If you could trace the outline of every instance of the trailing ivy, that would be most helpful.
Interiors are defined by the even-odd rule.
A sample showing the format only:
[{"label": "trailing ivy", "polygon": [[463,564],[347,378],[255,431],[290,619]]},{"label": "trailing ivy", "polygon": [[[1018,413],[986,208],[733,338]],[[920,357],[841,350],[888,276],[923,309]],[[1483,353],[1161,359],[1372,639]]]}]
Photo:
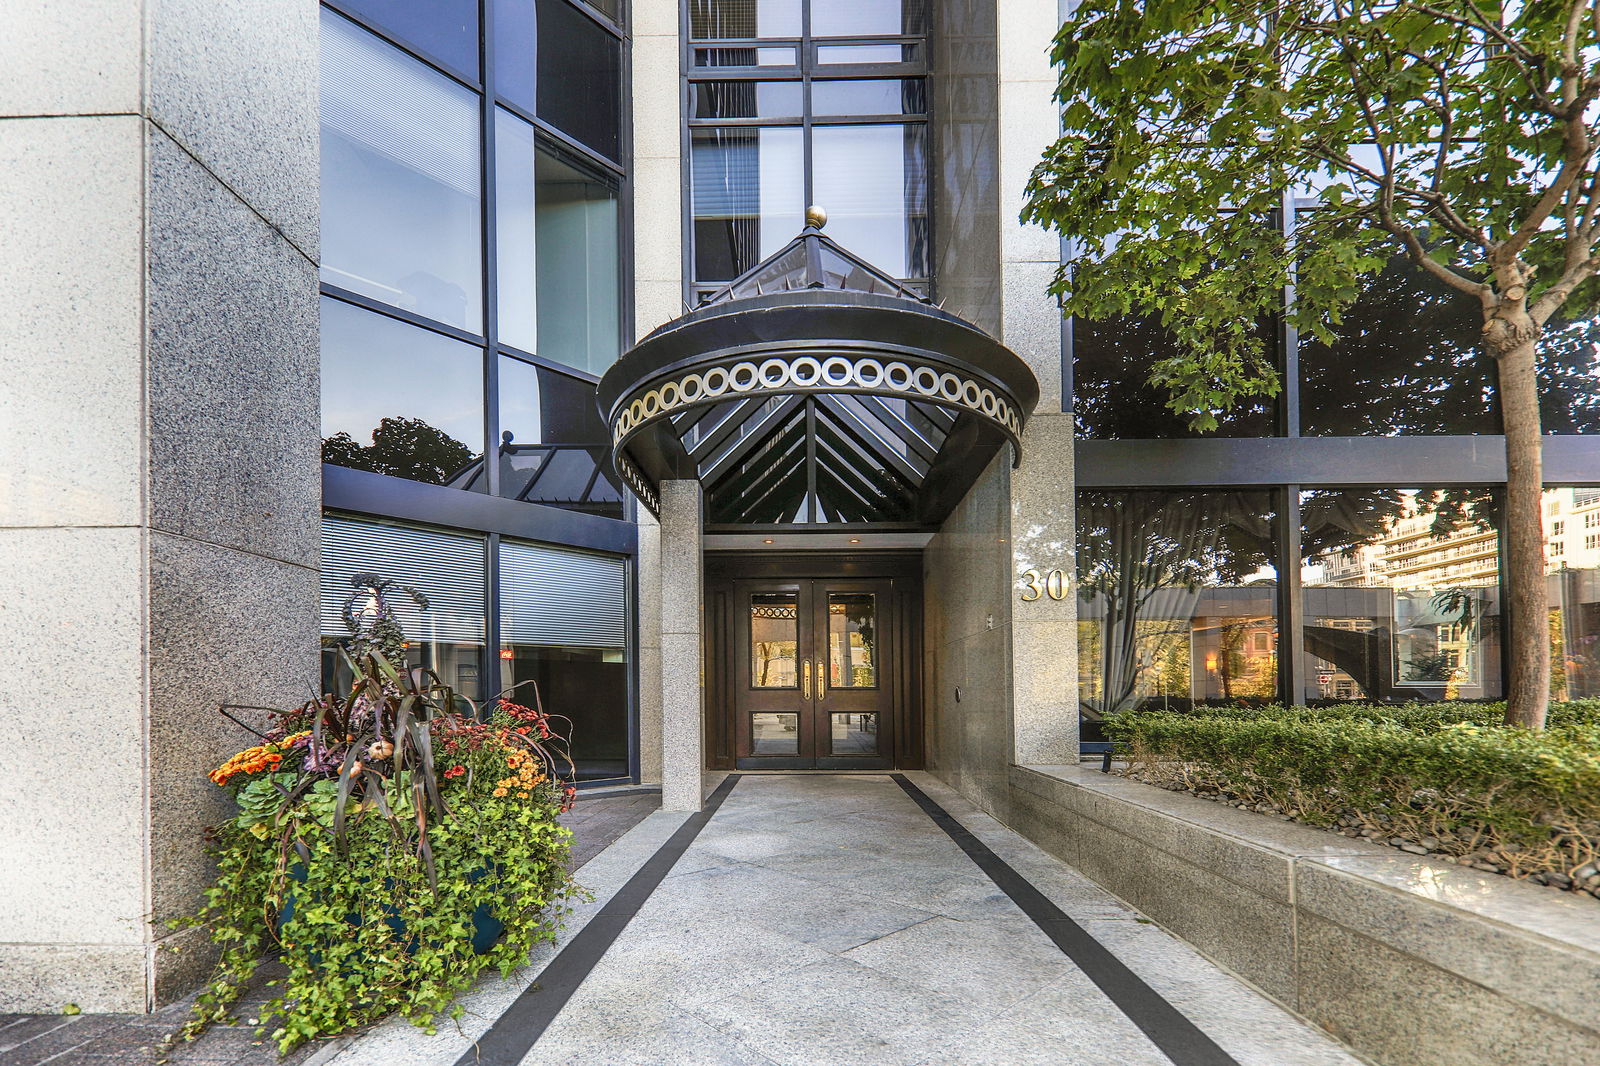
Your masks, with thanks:
[{"label": "trailing ivy", "polygon": [[1402,707],[1207,709],[1202,713],[1128,712],[1108,717],[1105,730],[1128,754],[1130,773],[1153,783],[1221,796],[1248,806],[1265,805],[1315,825],[1361,827],[1409,841],[1431,840],[1429,851],[1481,859],[1519,877],[1550,870],[1567,876],[1600,860],[1600,727],[1594,701],[1556,707],[1556,727],[1544,733],[1490,724],[1499,717],[1493,706],[1417,705]]},{"label": "trailing ivy", "polygon": [[501,698],[483,713],[425,670],[395,668],[374,640],[345,660],[353,679],[348,689],[276,715],[261,744],[239,753],[212,772],[211,780],[235,793],[239,813],[209,834],[219,873],[200,912],[183,924],[208,925],[222,958],[179,1038],[192,1039],[213,1023],[224,1022],[264,956],[275,951],[288,973],[276,981],[258,1023],[284,1053],[307,1040],[371,1024],[396,1011],[430,1033],[440,1013],[461,1014],[451,1001],[490,966],[509,976],[538,942],[554,939],[575,889],[566,870],[571,833],[557,821],[576,793],[561,774],[572,765],[534,690],[531,708]]}]

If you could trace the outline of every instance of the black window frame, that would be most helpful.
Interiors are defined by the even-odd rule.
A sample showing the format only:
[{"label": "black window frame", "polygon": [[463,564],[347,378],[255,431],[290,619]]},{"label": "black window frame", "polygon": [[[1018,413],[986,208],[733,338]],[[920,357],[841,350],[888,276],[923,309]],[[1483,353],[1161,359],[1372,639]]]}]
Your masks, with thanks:
[{"label": "black window frame", "polygon": [[[766,38],[696,38],[691,35],[689,4],[680,5],[681,112],[684,117],[681,142],[682,178],[685,203],[682,234],[684,293],[685,306],[696,306],[702,298],[724,288],[730,279],[700,281],[696,274],[691,139],[694,128],[801,128],[804,176],[802,210],[814,204],[812,129],[818,126],[915,125],[923,126],[927,179],[924,195],[929,249],[928,276],[895,279],[911,290],[936,299],[933,253],[935,217],[933,111],[929,60],[930,36],[887,35],[846,37],[815,37],[810,30],[810,0],[801,0],[801,35]],[[709,81],[796,81],[802,84],[802,115],[782,118],[695,118],[696,84]],[[917,114],[815,116],[812,104],[813,81],[905,80],[922,79],[924,110]],[[695,50],[708,48],[753,49],[761,47],[794,47],[796,63],[785,66],[694,66]],[[819,45],[917,45],[917,59],[897,63],[821,64],[816,61]]]},{"label": "black window frame", "polygon": [[633,204],[631,123],[627,119],[632,93],[629,0],[619,0],[618,20],[582,0],[561,0],[617,39],[621,48],[619,148],[613,160],[494,91],[493,0],[479,0],[479,78],[444,61],[421,42],[402,37],[337,0],[324,0],[320,5],[476,94],[480,113],[479,161],[482,229],[483,332],[477,335],[323,281],[320,294],[477,347],[483,358],[486,492],[439,486],[326,464],[321,468],[324,512],[486,536],[487,545],[486,639],[480,673],[486,679],[498,678],[500,637],[499,556],[501,536],[622,556],[626,560],[629,770],[626,777],[585,782],[584,788],[640,781],[637,529],[636,502],[625,492],[621,518],[609,518],[500,497],[495,446],[500,439],[499,372],[502,357],[513,358],[592,390],[600,376],[501,342],[498,335],[495,146],[495,109],[501,107],[534,127],[537,146],[616,191],[618,204],[618,343],[620,352],[633,332]]}]

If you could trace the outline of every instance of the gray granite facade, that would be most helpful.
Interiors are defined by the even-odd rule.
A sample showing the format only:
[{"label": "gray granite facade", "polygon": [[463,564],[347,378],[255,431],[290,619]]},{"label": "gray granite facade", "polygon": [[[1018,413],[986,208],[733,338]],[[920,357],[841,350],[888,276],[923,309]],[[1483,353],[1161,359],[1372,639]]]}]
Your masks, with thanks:
[{"label": "gray granite facade", "polygon": [[[1056,4],[1043,0],[1004,5],[950,0],[937,5],[933,91],[937,155],[934,229],[941,299],[949,309],[988,329],[1032,367],[1042,396],[1022,436],[1020,464],[1013,470],[1010,452],[996,459],[924,551],[927,662],[924,667],[928,768],[993,814],[1004,815],[1011,803],[1008,769],[1015,762],[1065,761],[1077,755],[1076,605],[1073,593],[1073,433],[1071,416],[1062,409],[1062,322],[1047,287],[1059,261],[1059,244],[1052,234],[1017,221],[1028,172],[1058,129],[1047,47],[1057,25]],[[1029,594],[1029,570],[1042,582],[1055,570],[1059,596]]]},{"label": "gray granite facade", "polygon": [[274,4],[50,4],[29,0],[12,10],[0,57],[0,159],[9,177],[0,197],[0,225],[11,268],[0,283],[0,371],[13,389],[0,430],[6,489],[0,492],[0,607],[17,638],[28,681],[0,695],[0,716],[18,725],[0,760],[10,798],[1,813],[0,1011],[142,1011],[187,992],[210,960],[203,934],[172,934],[167,921],[194,909],[211,874],[198,831],[223,808],[204,773],[251,738],[215,714],[219,702],[283,705],[301,699],[315,666],[319,488],[317,310],[317,6],[308,0]]}]

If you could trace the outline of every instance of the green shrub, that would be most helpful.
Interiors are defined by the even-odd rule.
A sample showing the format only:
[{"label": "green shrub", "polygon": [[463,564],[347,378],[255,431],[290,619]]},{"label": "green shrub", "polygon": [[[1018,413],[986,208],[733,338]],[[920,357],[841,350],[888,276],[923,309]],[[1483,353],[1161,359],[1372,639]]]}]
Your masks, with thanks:
[{"label": "green shrub", "polygon": [[[1289,707],[1276,704],[1260,706],[1225,705],[1218,706],[1202,705],[1181,713],[1197,717],[1247,719],[1272,717],[1312,721],[1364,720],[1412,728],[1434,728],[1460,722],[1489,726],[1499,725],[1504,721],[1505,701],[1484,702],[1449,701],[1429,703],[1378,704],[1350,702],[1310,707],[1298,705]],[[1600,698],[1550,703],[1546,728],[1561,729],[1570,726],[1600,726]]]},{"label": "green shrub", "polygon": [[1125,713],[1108,717],[1105,733],[1124,747],[1133,773],[1156,784],[1210,792],[1250,805],[1267,804],[1314,825],[1368,827],[1387,837],[1437,840],[1437,850],[1452,855],[1480,855],[1520,877],[1539,871],[1571,872],[1600,857],[1600,724],[1594,724],[1595,703],[1564,705],[1566,715],[1558,727],[1539,733],[1471,720],[1479,714],[1499,720],[1491,705],[1415,704],[1396,708],[1361,706],[1313,708],[1208,709],[1207,713]]}]

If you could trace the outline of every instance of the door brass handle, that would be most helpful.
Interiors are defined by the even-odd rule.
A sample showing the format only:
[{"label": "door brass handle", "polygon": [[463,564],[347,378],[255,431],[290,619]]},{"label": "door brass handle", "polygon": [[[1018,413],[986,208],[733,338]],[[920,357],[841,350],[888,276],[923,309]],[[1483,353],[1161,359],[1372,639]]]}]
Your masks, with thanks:
[{"label": "door brass handle", "polygon": [[807,700],[811,700],[811,661],[808,659],[803,660],[801,672],[802,680],[802,691],[803,699]]},{"label": "door brass handle", "polygon": [[826,690],[826,680],[825,663],[823,659],[818,659],[816,664],[817,670],[817,698],[820,702],[825,696]]}]

